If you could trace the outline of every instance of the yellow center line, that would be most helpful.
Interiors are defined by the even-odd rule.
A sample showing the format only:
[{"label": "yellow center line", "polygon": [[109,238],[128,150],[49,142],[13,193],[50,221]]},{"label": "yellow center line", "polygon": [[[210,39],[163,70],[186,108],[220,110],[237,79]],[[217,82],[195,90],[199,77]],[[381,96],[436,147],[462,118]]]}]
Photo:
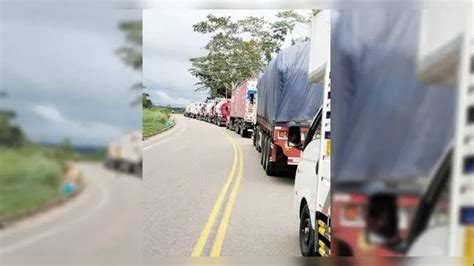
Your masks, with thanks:
[{"label": "yellow center line", "polygon": [[216,257],[220,256],[227,229],[229,223],[233,208],[235,202],[242,178],[243,174],[243,164],[244,164],[242,151],[239,145],[237,143],[237,147],[239,152],[240,166],[238,176],[236,180],[231,193],[228,200],[224,213],[217,231],[211,251],[210,256],[212,257]]},{"label": "yellow center line", "polygon": [[233,148],[233,164],[230,172],[226,182],[224,186],[217,199],[206,224],[202,231],[198,240],[193,249],[191,256],[193,257],[197,257],[201,256],[203,250],[206,244],[207,240],[216,220],[218,214],[224,201],[225,197],[230,186],[234,178],[237,165],[238,161],[237,150],[237,146],[228,134],[224,134],[231,144]]}]

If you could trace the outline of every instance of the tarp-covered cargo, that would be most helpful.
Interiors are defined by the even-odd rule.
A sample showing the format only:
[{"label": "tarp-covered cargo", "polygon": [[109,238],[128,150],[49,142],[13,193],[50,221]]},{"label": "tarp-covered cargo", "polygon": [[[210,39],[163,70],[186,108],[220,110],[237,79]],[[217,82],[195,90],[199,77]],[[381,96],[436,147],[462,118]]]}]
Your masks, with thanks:
[{"label": "tarp-covered cargo", "polygon": [[396,11],[388,10],[343,10],[332,27],[331,48],[332,126],[333,132],[332,183],[340,188],[351,183],[366,186],[372,183],[389,184],[391,180],[398,183],[428,176],[446,149],[453,136],[454,124],[455,90],[451,87],[420,84],[416,77],[416,65],[420,18],[420,12],[411,10]]},{"label": "tarp-covered cargo", "polygon": [[260,78],[257,85],[258,97],[257,114],[259,119],[263,119],[267,122],[274,124],[279,123],[311,121],[314,117],[322,102],[323,85],[308,82],[308,69],[310,53],[310,42],[305,42],[290,47],[283,50],[275,57],[271,61],[263,74]]}]

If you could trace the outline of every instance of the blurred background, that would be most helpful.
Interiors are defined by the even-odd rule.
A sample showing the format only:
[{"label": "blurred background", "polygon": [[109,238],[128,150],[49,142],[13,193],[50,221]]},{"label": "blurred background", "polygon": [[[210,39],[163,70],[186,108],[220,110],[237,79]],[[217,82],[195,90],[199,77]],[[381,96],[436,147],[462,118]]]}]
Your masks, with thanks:
[{"label": "blurred background", "polygon": [[[104,251],[127,249],[122,245],[110,241],[119,237],[131,238],[139,232],[118,230],[114,227],[104,228],[106,224],[115,221],[117,225],[139,227],[132,210],[139,209],[139,180],[127,172],[139,173],[141,166],[141,99],[141,23],[142,11],[138,9],[68,7],[64,5],[49,5],[45,7],[28,3],[2,3],[0,19],[1,31],[0,128],[0,254],[3,262],[64,261],[79,252],[83,259],[112,256]],[[65,208],[42,213],[69,200],[74,201]],[[124,150],[126,145],[130,157],[135,157],[133,162],[122,160]],[[120,216],[120,209],[131,209],[130,217]],[[110,168],[114,167],[124,171],[111,171],[103,166],[104,162]],[[76,199],[75,194],[85,195]],[[63,255],[66,249],[73,251]],[[85,246],[91,239],[93,244]],[[25,223],[32,226],[18,226]]]}]

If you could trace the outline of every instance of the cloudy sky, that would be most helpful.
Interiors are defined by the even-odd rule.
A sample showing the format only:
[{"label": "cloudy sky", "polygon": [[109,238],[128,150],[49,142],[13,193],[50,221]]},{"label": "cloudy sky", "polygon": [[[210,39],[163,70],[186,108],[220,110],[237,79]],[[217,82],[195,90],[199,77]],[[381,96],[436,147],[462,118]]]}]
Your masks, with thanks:
[{"label": "cloudy sky", "polygon": [[35,141],[50,142],[58,142],[65,137],[69,137],[76,145],[102,145],[132,129],[141,127],[141,111],[140,106],[131,107],[130,102],[140,94],[129,89],[132,84],[140,81],[141,74],[122,64],[114,53],[115,49],[123,43],[124,38],[117,26],[119,21],[126,19],[141,19],[142,10],[130,10],[91,8],[30,8],[26,5],[12,6],[3,5],[1,9],[0,23],[1,43],[0,90],[7,91],[8,98],[0,100],[0,109],[7,108],[17,112],[17,122],[24,130],[29,138]]},{"label": "cloudy sky", "polygon": [[176,11],[177,10],[162,10],[154,9],[152,10],[145,10],[143,14],[144,61],[143,66],[143,77],[144,83],[154,103],[161,105],[183,106],[192,101],[204,100],[207,96],[207,92],[195,92],[195,83],[198,81],[187,71],[191,66],[189,58],[201,56],[205,54],[204,47],[209,39],[209,37],[192,31],[192,25],[196,23],[204,20],[209,13],[219,16],[229,16],[239,19],[248,16],[255,16],[264,17],[267,21],[271,21],[275,20],[274,15],[278,12],[274,10],[208,10],[188,9]]}]

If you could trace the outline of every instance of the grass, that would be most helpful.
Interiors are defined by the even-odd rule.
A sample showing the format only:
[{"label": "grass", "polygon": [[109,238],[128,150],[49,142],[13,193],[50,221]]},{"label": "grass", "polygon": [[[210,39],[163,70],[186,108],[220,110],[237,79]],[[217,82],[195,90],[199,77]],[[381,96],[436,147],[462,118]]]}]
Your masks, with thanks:
[{"label": "grass", "polygon": [[144,109],[143,110],[143,132],[144,136],[148,136],[152,135],[156,133],[167,126],[169,122],[169,110],[161,108],[146,108]]},{"label": "grass", "polygon": [[0,148],[0,217],[7,217],[27,212],[35,209],[62,196],[59,189],[61,178],[64,173],[66,166],[65,160],[68,156],[54,149],[37,145],[26,145],[26,147],[16,148]]}]

